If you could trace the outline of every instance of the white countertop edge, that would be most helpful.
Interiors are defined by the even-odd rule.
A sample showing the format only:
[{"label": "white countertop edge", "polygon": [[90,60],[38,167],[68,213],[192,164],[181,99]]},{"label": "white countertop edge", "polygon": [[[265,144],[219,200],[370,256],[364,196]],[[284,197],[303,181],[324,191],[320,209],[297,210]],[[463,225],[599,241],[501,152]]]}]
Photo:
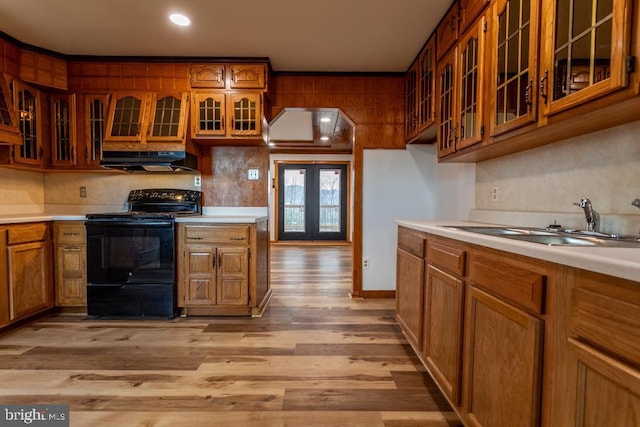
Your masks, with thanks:
[{"label": "white countertop edge", "polygon": [[523,242],[502,237],[473,233],[446,227],[448,225],[456,226],[467,225],[498,225],[494,224],[460,221],[431,221],[399,219],[395,221],[399,225],[437,235],[487,247],[547,261],[634,281],[640,281],[640,248],[571,247],[567,246],[551,246],[528,242]]},{"label": "white countertop edge", "polygon": [[[179,217],[176,218],[176,223],[255,223],[268,219],[267,215],[248,215],[203,215]],[[14,224],[40,222],[53,221],[86,221],[86,215],[62,215],[58,214],[52,215],[41,214],[41,215],[26,214],[24,215],[12,215],[0,216],[0,224]]]},{"label": "white countertop edge", "polygon": [[176,223],[256,223],[267,219],[267,216],[239,215],[201,215],[197,216],[192,216],[176,217]]}]

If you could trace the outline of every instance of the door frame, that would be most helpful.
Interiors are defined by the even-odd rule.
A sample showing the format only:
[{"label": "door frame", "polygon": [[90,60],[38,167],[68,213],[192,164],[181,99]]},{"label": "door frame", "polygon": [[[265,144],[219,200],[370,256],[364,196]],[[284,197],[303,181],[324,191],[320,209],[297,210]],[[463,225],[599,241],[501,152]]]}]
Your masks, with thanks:
[{"label": "door frame", "polygon": [[[351,243],[351,238],[352,232],[351,228],[352,218],[352,208],[351,204],[352,199],[351,166],[351,161],[331,160],[309,160],[298,159],[294,160],[274,160],[274,175],[272,183],[274,191],[272,200],[274,208],[274,222],[275,230],[273,243],[306,244],[314,244],[321,245],[341,243]],[[346,240],[334,241],[327,240],[311,241],[302,241],[279,240],[278,236],[277,227],[279,216],[278,202],[279,198],[279,164],[295,164],[324,165],[328,166],[335,165],[344,165],[346,168],[346,186],[347,190],[346,199]]]}]

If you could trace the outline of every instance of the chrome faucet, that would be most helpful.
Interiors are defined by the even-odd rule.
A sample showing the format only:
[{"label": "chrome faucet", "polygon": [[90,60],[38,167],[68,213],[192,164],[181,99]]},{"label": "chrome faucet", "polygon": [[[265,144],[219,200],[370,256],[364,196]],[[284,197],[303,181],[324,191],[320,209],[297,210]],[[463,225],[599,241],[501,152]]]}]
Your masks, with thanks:
[{"label": "chrome faucet", "polygon": [[[638,198],[637,198],[633,200],[631,204],[636,207],[640,208],[640,199]],[[640,231],[639,231],[637,236],[635,240],[638,241],[640,241]]]},{"label": "chrome faucet", "polygon": [[[573,204],[580,207],[584,210],[586,222],[586,231],[594,232],[598,232],[599,222],[599,214],[594,210],[593,210],[591,201],[587,198],[583,198],[578,202]],[[638,203],[640,206],[640,199]]]}]

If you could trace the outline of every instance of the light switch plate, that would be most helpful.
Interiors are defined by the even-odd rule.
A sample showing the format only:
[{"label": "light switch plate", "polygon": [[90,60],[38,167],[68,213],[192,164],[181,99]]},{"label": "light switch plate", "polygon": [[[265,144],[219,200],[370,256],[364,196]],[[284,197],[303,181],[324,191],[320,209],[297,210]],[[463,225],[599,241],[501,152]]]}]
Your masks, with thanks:
[{"label": "light switch plate", "polygon": [[248,172],[248,179],[251,180],[258,180],[259,178],[259,169],[249,169]]}]

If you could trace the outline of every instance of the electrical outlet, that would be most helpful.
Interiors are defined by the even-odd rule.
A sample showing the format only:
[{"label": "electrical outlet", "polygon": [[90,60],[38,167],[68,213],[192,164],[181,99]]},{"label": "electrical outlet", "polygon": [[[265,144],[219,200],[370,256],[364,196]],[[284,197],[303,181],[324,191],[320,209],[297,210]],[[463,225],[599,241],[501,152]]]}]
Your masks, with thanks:
[{"label": "electrical outlet", "polygon": [[368,258],[363,258],[363,269],[369,269],[370,267],[370,259]]},{"label": "electrical outlet", "polygon": [[87,191],[86,186],[80,186],[79,195],[82,198],[86,198],[87,196]]},{"label": "electrical outlet", "polygon": [[200,175],[196,175],[195,177],[194,175],[194,186],[197,187],[201,187],[201,177]]},{"label": "electrical outlet", "polygon": [[259,169],[249,169],[248,172],[248,179],[251,180],[258,180],[259,178]]},{"label": "electrical outlet", "polygon": [[499,187],[497,186],[493,186],[491,189],[491,200],[495,202],[499,201]]}]

